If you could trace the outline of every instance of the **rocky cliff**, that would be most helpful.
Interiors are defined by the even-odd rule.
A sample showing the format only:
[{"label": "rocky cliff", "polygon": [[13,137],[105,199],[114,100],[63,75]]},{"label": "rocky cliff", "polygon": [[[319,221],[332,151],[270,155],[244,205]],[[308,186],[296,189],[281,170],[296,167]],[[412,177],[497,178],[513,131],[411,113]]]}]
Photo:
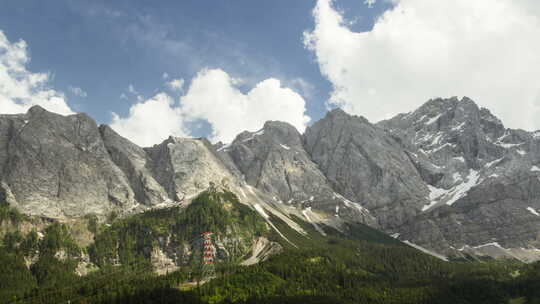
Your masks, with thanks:
[{"label": "rocky cliff", "polygon": [[406,153],[401,147],[399,143],[385,132],[362,117],[348,115],[339,108],[328,113],[326,117],[307,129],[304,137],[306,149],[315,163],[317,163],[330,182],[334,189],[350,200],[358,202],[376,217],[379,224],[386,230],[402,224],[417,214],[419,207],[425,203],[425,196],[428,190],[420,175]]},{"label": "rocky cliff", "polygon": [[0,115],[0,197],[27,214],[58,218],[75,217],[93,213],[102,215],[117,210],[126,210],[133,207],[136,201],[134,193],[123,172],[116,167],[109,156],[96,123],[84,114],[65,116],[50,113],[39,107],[33,107],[26,114],[16,115]]},{"label": "rocky cliff", "polygon": [[[0,116],[0,199],[26,214],[66,220],[90,215],[105,217],[113,213],[125,216],[152,209],[188,206],[192,199],[213,184],[236,194],[240,202],[259,214],[270,228],[286,239],[276,224],[283,223],[298,234],[306,234],[297,219],[309,222],[323,235],[327,225],[340,230],[346,222],[359,222],[381,229],[399,239],[450,256],[462,256],[468,254],[515,258],[526,261],[540,258],[540,197],[540,133],[509,129],[487,109],[480,108],[467,97],[430,100],[415,111],[374,124],[362,117],[350,115],[339,109],[332,110],[321,120],[309,127],[303,135],[287,123],[272,121],[256,132],[243,132],[230,144],[212,144],[205,139],[171,137],[160,144],[145,148],[139,147],[119,135],[107,126],[98,126],[85,114],[59,116],[34,106],[25,114]],[[156,258],[167,253],[155,252]]]},{"label": "rocky cliff", "polygon": [[419,215],[395,230],[400,235],[400,239],[409,239],[420,244],[448,254],[457,254],[463,252],[514,257],[526,260],[537,255],[540,244],[540,154],[538,133],[505,128],[502,122],[487,109],[479,108],[469,97],[460,99],[456,98],[431,100],[414,112],[397,116],[378,125],[399,141],[413,162],[429,190],[427,198],[429,202],[421,208]]},{"label": "rocky cliff", "polygon": [[[220,148],[220,153],[227,154],[244,176],[247,183],[263,192],[271,195],[273,202],[294,207],[302,211],[304,219],[310,221],[315,217],[323,217],[326,223],[338,221],[342,218],[352,221],[362,222],[377,227],[377,221],[369,212],[358,203],[353,203],[334,190],[324,174],[305,149],[302,136],[294,127],[286,123],[273,121],[266,123],[262,129],[254,133],[246,132],[239,135],[230,145]],[[319,216],[305,214],[310,210],[315,210],[319,212]]]}]

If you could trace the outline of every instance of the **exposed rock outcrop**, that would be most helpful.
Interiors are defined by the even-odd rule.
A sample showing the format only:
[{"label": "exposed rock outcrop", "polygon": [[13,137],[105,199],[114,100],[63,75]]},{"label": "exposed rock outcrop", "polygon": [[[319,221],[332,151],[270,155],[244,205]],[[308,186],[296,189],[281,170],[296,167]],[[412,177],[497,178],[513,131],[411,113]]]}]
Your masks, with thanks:
[{"label": "exposed rock outcrop", "polygon": [[304,137],[306,149],[314,161],[326,176],[335,190],[350,200],[358,202],[372,213],[384,229],[391,229],[404,223],[416,215],[419,209],[426,201],[425,197],[428,190],[420,175],[408,156],[397,141],[392,138],[383,130],[373,125],[363,117],[352,116],[339,109],[335,109],[327,114],[327,116],[307,129]]},{"label": "exposed rock outcrop", "polygon": [[35,105],[26,114],[14,115],[0,115],[0,177],[3,196],[9,198],[8,202],[27,214],[57,218],[76,217],[91,213],[104,215],[115,210],[123,210],[131,208],[135,203],[135,196],[122,171],[118,169],[111,160],[101,138],[98,128],[95,122],[85,114],[62,116],[48,112]]},{"label": "exposed rock outcrop", "polygon": [[480,108],[469,98],[432,99],[417,110],[407,114],[403,114],[377,124],[402,143],[429,188],[428,203],[422,207],[422,212],[415,218],[395,230],[401,234],[400,239],[410,239],[417,243],[448,254],[458,254],[463,251],[476,252],[486,244],[497,243],[497,248],[511,251],[522,248],[538,258],[540,254],[533,248],[540,248],[540,217],[538,213],[540,206],[540,155],[538,134],[524,131],[505,128],[501,121],[486,109]]},{"label": "exposed rock outcrop", "polygon": [[319,169],[318,165],[311,160],[310,156],[304,148],[302,136],[293,126],[283,122],[270,121],[266,123],[262,129],[256,132],[243,132],[228,146],[220,148],[220,152],[229,156],[243,174],[247,183],[263,192],[271,195],[273,201],[279,204],[292,205],[302,210],[312,207],[326,214],[328,221],[332,221],[339,217],[368,224],[373,226],[377,225],[375,218],[364,208],[360,204],[349,201],[333,190],[324,174]]},{"label": "exposed rock outcrop", "polygon": [[[26,114],[0,115],[0,199],[26,214],[64,220],[92,214],[104,217],[112,213],[126,215],[150,209],[189,204],[191,199],[212,185],[235,193],[241,202],[260,214],[269,226],[279,232],[272,222],[276,217],[301,234],[306,233],[294,219],[300,218],[310,223],[323,235],[322,223],[339,230],[344,221],[360,222],[382,229],[400,239],[446,255],[475,254],[517,258],[528,261],[540,258],[540,198],[540,132],[507,129],[497,117],[466,98],[432,99],[415,111],[373,124],[364,118],[350,115],[338,109],[332,111],[301,134],[288,123],[268,121],[259,132],[242,132],[231,144],[212,144],[205,139],[171,137],[160,144],[142,149],[119,135],[108,126],[99,126],[85,114],[61,116],[33,106]],[[157,264],[168,270],[172,255],[164,246],[151,254]]]}]

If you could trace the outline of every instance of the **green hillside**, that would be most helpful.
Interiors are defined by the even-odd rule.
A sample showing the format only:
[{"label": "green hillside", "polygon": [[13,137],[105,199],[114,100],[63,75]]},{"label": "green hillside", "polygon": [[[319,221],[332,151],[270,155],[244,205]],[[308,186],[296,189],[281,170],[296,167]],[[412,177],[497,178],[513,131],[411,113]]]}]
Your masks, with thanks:
[{"label": "green hillside", "polygon": [[[294,219],[308,234],[300,234],[276,217],[269,218],[290,243],[268,226],[259,214],[239,202],[232,193],[209,191],[202,194],[187,207],[179,207],[157,210],[113,221],[111,225],[100,224],[92,220],[87,221],[90,230],[95,231],[95,241],[87,247],[80,247],[70,233],[70,227],[57,223],[50,224],[40,238],[34,230],[26,234],[15,232],[5,232],[0,249],[0,303],[101,303],[476,303],[539,303],[540,263],[528,265],[507,261],[461,262],[445,262],[423,253],[365,225],[349,224],[341,232],[329,227],[322,227],[329,236],[323,236],[308,223]],[[175,250],[191,248],[194,252],[185,258],[178,269],[161,276],[155,274],[151,261],[153,249],[164,244]],[[222,242],[224,249],[216,257],[214,278],[204,278],[196,271],[200,265],[200,243],[200,233],[213,231],[213,242]],[[250,253],[249,244],[260,235],[280,244],[284,250],[261,263],[250,266],[239,265]],[[76,275],[78,264],[86,255],[93,266],[85,277]],[[3,206],[6,221],[24,221],[28,220]]]}]

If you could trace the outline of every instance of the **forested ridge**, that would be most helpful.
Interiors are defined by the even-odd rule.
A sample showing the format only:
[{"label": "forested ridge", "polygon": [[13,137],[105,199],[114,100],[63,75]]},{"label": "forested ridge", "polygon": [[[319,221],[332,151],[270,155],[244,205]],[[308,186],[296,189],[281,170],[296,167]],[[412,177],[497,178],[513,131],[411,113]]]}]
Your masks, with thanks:
[{"label": "forested ridge", "polygon": [[[229,192],[219,195],[205,193],[196,199],[188,209],[171,208],[153,211],[123,219],[115,219],[108,225],[91,220],[87,221],[90,230],[95,230],[95,241],[85,248],[77,244],[66,225],[56,222],[47,226],[40,236],[34,229],[25,234],[18,231],[9,231],[4,234],[0,248],[0,303],[491,303],[540,303],[540,263],[530,264],[493,260],[444,262],[403,244],[375,230],[363,225],[348,225],[345,235],[325,226],[329,237],[323,237],[307,223],[297,220],[309,234],[304,236],[291,229],[277,218],[271,218],[274,223],[297,248],[269,229],[255,212],[242,205]],[[238,262],[243,258],[221,260],[215,264],[215,278],[201,278],[197,265],[191,260],[175,271],[159,276],[155,274],[147,250],[156,244],[156,239],[173,231],[175,236],[171,242],[181,243],[192,239],[203,231],[220,231],[223,238],[239,234],[238,239],[263,235],[283,246],[283,251],[256,265],[240,266]],[[5,205],[0,206],[0,223],[15,223],[27,220],[25,216]],[[79,263],[86,256],[94,266],[85,276],[78,276],[76,271]],[[245,258],[250,252],[237,252]]]}]

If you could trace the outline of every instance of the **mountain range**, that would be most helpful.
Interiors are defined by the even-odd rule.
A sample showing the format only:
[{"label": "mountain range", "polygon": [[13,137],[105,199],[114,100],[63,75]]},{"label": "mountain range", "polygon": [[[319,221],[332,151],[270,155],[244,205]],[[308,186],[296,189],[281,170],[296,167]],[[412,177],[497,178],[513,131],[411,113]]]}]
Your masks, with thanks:
[{"label": "mountain range", "polygon": [[[416,110],[378,123],[335,109],[300,133],[287,122],[267,121],[260,131],[240,133],[230,144],[213,143],[203,138],[171,138],[151,147],[139,147],[106,125],[98,125],[87,114],[61,116],[34,105],[26,114],[0,115],[0,199],[25,215],[49,221],[69,222],[76,219],[95,217],[99,221],[114,218],[125,218],[169,208],[188,208],[194,199],[209,188],[234,194],[240,204],[252,210],[266,226],[294,247],[302,246],[287,238],[286,228],[306,235],[306,222],[323,237],[331,231],[346,232],[350,224],[363,224],[382,231],[396,239],[442,259],[489,256],[530,262],[540,259],[540,133],[506,128],[489,110],[478,106],[470,98],[431,99]],[[258,234],[256,229],[249,233],[249,240],[239,247],[233,237],[220,240],[225,253],[240,247],[242,256],[252,250],[251,264],[279,250],[280,244]],[[162,272],[179,266],[178,246],[165,237],[153,250],[152,257]],[[93,243],[87,236],[86,243]]]}]

